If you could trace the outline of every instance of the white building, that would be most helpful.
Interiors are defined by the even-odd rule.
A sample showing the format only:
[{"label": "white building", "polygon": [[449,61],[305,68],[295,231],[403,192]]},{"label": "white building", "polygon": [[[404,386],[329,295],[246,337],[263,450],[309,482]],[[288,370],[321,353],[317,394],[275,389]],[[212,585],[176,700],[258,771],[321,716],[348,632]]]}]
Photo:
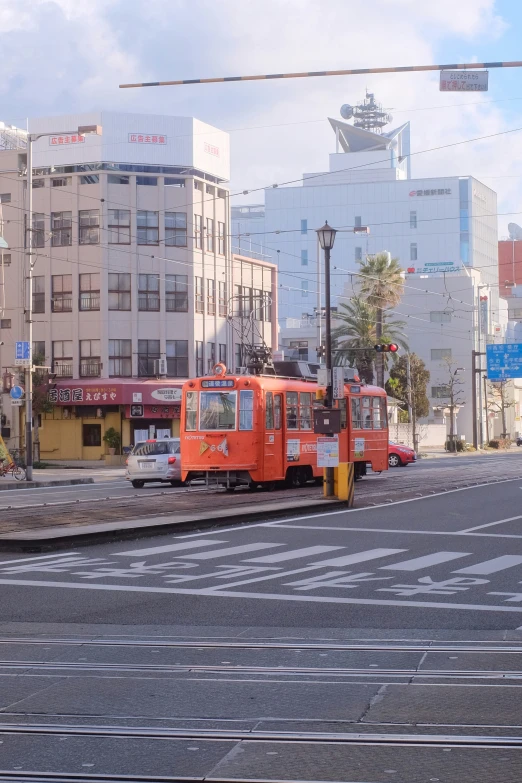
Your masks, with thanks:
[{"label": "white building", "polygon": [[[184,378],[205,374],[218,359],[235,366],[239,340],[228,319],[232,297],[241,297],[245,309],[254,312],[258,334],[269,347],[276,338],[275,307],[277,298],[276,269],[269,263],[233,254],[230,246],[229,165],[229,135],[194,118],[100,112],[29,120],[30,133],[47,133],[33,144],[33,349],[56,374],[57,386],[85,388],[99,379],[112,379],[112,385],[125,387],[125,379],[163,377],[180,380],[169,385],[179,387]],[[14,341],[27,339],[25,281],[27,274],[27,256],[24,250],[24,213],[27,205],[25,176],[26,152],[23,139],[10,128],[6,137],[12,149],[0,150],[0,197],[4,226],[3,233],[10,249],[4,253],[5,293],[0,338],[3,342],[0,359],[4,372],[14,364]],[[3,394],[4,412],[11,424],[11,434],[18,438],[17,417],[10,409],[8,396]],[[101,135],[78,135],[78,126],[101,126]],[[158,405],[143,414],[153,422]],[[172,416],[171,429],[176,432],[179,423]]]}]

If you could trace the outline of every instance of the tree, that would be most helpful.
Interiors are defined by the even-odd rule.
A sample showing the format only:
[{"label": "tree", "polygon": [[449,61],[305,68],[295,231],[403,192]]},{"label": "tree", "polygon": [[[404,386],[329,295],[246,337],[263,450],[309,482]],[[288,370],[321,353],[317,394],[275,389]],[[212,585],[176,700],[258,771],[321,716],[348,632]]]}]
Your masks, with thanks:
[{"label": "tree", "polygon": [[45,361],[45,356],[36,354],[33,358],[33,366],[40,369],[36,369],[33,373],[33,393],[32,397],[33,421],[33,456],[35,462],[40,462],[40,456],[39,421],[39,416],[45,413],[53,412],[54,406],[48,399],[49,383],[48,369],[42,367]]},{"label": "tree", "polygon": [[[341,303],[335,320],[342,322],[332,332],[332,336],[335,346],[335,364],[349,364],[357,367],[362,380],[369,384],[374,383],[374,363],[376,354],[374,346],[377,342],[376,333],[376,309],[360,296],[355,296],[347,303]],[[381,339],[385,342],[394,342],[407,349],[407,345],[402,328],[406,322],[395,320],[387,320],[384,314],[383,325],[384,332]],[[379,354],[387,359],[391,354]]]},{"label": "tree", "polygon": [[498,382],[489,382],[489,387],[486,402],[486,416],[489,411],[501,414],[502,426],[502,437],[508,437],[507,429],[506,414],[507,410],[515,406],[515,401],[511,393],[512,384],[508,381],[502,381]]},{"label": "tree", "polygon": [[461,387],[464,383],[459,374],[464,369],[458,367],[447,357],[443,363],[445,377],[443,382],[442,391],[438,396],[442,399],[448,399],[449,403],[450,415],[449,451],[456,452],[455,435],[455,409],[460,407],[464,404],[463,393]]},{"label": "tree", "polygon": [[[404,290],[403,271],[397,258],[392,258],[385,251],[371,256],[367,256],[365,260],[360,262],[361,272],[361,293],[371,307],[375,308],[376,322],[376,343],[383,343],[384,331],[384,310],[395,307],[400,301]],[[377,384],[384,387],[384,367],[383,354],[379,354],[376,364],[377,376]]]},{"label": "tree", "polygon": [[427,391],[427,385],[430,379],[430,373],[421,359],[414,352],[405,356],[401,356],[390,370],[390,377],[385,386],[387,393],[401,401],[403,411],[409,410],[411,404],[411,421],[413,432],[413,442],[415,450],[417,450],[417,419],[429,416],[430,406]]}]

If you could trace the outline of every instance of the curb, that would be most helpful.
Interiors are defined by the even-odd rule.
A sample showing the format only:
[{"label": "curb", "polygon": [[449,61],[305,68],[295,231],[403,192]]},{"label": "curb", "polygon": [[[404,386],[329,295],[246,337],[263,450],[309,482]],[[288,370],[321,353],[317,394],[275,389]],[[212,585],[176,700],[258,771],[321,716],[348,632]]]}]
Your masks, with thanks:
[{"label": "curb", "polygon": [[13,490],[20,490],[36,488],[54,487],[80,485],[83,484],[94,484],[94,478],[76,478],[74,479],[39,481],[14,481],[0,482],[0,491]]},{"label": "curb", "polygon": [[79,526],[67,528],[61,527],[48,528],[43,530],[34,529],[21,533],[7,533],[0,535],[0,551],[27,551],[31,552],[56,549],[101,541],[120,540],[126,538],[139,538],[141,532],[144,537],[168,533],[173,530],[182,531],[224,526],[233,523],[249,522],[310,513],[325,510],[340,510],[347,509],[346,501],[320,499],[314,503],[307,500],[284,503],[260,503],[253,511],[251,506],[234,509],[229,508],[206,515],[202,514],[190,514],[163,516],[151,518]]}]

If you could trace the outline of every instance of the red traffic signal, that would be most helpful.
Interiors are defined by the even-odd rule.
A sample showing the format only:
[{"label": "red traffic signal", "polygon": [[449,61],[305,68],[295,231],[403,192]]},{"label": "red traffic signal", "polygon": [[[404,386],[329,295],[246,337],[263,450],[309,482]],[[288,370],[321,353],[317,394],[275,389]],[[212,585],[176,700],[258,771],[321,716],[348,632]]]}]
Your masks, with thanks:
[{"label": "red traffic signal", "polygon": [[394,353],[398,351],[400,347],[396,344],[391,343],[393,344],[383,344],[375,345],[374,347],[376,352],[380,353],[385,352],[390,352]]}]

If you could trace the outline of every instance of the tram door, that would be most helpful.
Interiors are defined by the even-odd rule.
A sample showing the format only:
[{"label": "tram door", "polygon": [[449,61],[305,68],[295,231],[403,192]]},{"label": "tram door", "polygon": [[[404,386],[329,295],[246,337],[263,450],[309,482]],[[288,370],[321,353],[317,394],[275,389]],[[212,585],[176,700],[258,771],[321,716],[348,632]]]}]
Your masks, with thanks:
[{"label": "tram door", "polygon": [[266,392],[265,399],[265,425],[264,448],[264,480],[267,481],[279,480],[284,478],[285,472],[284,468],[285,450],[282,423],[282,394],[270,392]]}]

